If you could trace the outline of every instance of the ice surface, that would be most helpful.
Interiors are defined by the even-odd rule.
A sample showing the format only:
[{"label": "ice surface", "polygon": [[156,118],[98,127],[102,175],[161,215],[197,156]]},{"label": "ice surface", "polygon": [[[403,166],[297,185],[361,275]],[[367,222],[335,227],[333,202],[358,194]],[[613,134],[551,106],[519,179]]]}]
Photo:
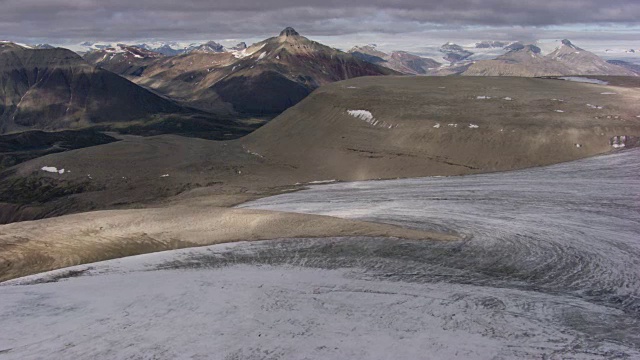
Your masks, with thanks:
[{"label": "ice surface", "polygon": [[577,77],[568,76],[564,77],[560,77],[557,79],[561,79],[563,80],[576,82],[587,83],[603,85],[608,85],[608,82],[602,80],[587,78],[581,77]]},{"label": "ice surface", "polygon": [[[380,272],[406,279],[495,287],[493,297],[503,303],[517,299],[537,310],[527,314],[538,328],[530,333],[534,338],[556,326],[574,334],[583,348],[601,349],[590,355],[576,355],[562,345],[567,340],[548,338],[540,342],[545,348],[552,342],[565,349],[554,356],[582,358],[638,357],[640,320],[637,316],[640,306],[640,205],[637,196],[640,192],[640,150],[633,149],[615,154],[547,167],[506,173],[459,177],[415,179],[335,184],[296,193],[262,199],[241,207],[310,213],[389,223],[434,230],[459,232],[469,237],[462,243],[438,246],[420,255],[416,247],[399,244],[394,259],[405,263],[395,270],[385,269]],[[591,311],[565,308],[576,299],[620,313],[595,313]],[[508,289],[526,289],[547,299],[532,301],[502,293]],[[605,355],[608,341],[622,345],[625,349],[612,355]],[[469,313],[458,317],[460,327],[472,321]],[[507,324],[500,331],[510,332],[513,325]],[[542,319],[541,312],[556,319]],[[530,354],[524,358],[537,357]]]},{"label": "ice surface", "polygon": [[438,231],[455,232],[465,237],[463,241],[443,242],[354,237],[319,239],[293,239],[222,245],[157,253],[59,270],[6,283],[0,286],[0,322],[6,331],[0,331],[0,358],[7,359],[62,358],[227,358],[324,359],[540,359],[583,359],[640,358],[640,204],[636,195],[640,193],[640,150],[633,149],[595,158],[528,170],[480,175],[329,184],[258,200],[240,207],[330,215]]}]

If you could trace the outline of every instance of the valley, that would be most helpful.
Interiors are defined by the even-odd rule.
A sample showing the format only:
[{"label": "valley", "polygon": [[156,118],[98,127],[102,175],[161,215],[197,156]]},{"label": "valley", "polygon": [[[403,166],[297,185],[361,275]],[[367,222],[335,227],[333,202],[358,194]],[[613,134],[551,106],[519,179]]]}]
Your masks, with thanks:
[{"label": "valley", "polygon": [[[143,2],[100,4],[99,16],[83,17],[95,4],[19,4],[26,8],[51,12],[32,21],[94,19],[65,33],[67,25],[47,28],[47,36],[12,34],[19,42],[0,40],[0,323],[0,359],[76,358],[81,359],[419,359],[630,359],[640,357],[640,276],[640,180],[640,49],[634,51],[633,26],[616,33],[622,40],[607,42],[601,27],[586,37],[558,4],[528,4],[523,15],[503,2],[477,8],[485,0],[458,6],[475,12],[446,20],[451,4],[377,4],[282,8],[268,4],[216,3],[224,12],[207,10],[209,3],[187,1],[183,4],[156,3],[150,12]],[[465,20],[488,12],[500,23],[493,28]],[[633,7],[596,12],[599,19],[616,14],[634,14]],[[12,23],[10,2],[0,14],[2,32]],[[58,32],[66,34],[67,49],[52,41]],[[531,23],[536,7],[554,8]],[[347,42],[335,31],[349,33]]]}]

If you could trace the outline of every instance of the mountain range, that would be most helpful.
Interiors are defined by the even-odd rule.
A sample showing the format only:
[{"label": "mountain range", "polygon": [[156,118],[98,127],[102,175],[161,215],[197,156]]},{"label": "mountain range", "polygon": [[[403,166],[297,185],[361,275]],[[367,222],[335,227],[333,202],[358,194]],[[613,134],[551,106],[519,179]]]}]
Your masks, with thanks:
[{"label": "mountain range", "polygon": [[532,44],[512,46],[509,52],[494,59],[474,62],[468,64],[468,68],[460,72],[461,75],[484,76],[551,76],[574,75],[603,75],[636,76],[635,73],[623,67],[610,63],[590,52],[576,46],[571,41],[564,39],[556,49],[547,55],[543,55],[541,48]]},{"label": "mountain range", "polygon": [[411,54],[405,51],[395,51],[388,54],[378,50],[375,44],[371,44],[366,46],[356,46],[349,50],[349,53],[365,61],[389,68],[404,74],[419,75],[428,73],[429,71],[442,65],[442,64],[432,59]]},{"label": "mountain range", "polygon": [[[308,39],[291,28],[286,28],[279,35],[248,46],[243,42],[229,49],[214,41],[181,47],[174,43],[144,43],[139,45],[90,43],[82,43],[89,50],[81,57],[72,51],[43,44],[32,46],[0,41],[0,79],[3,85],[0,107],[0,131],[5,133],[33,129],[49,130],[76,129],[90,127],[133,129],[144,134],[168,132],[191,133],[200,129],[231,137],[251,131],[233,119],[255,117],[269,119],[297,103],[322,85],[359,76],[408,74],[420,75],[523,76],[609,75],[636,76],[640,73],[637,65],[623,61],[607,61],[565,39],[547,54],[537,45],[518,42],[485,41],[476,43],[472,49],[448,42],[438,49],[443,62],[402,51],[383,52],[374,45],[356,46],[346,53]],[[475,51],[486,54],[498,51],[503,54],[488,60],[479,60]]]},{"label": "mountain range", "polygon": [[92,64],[126,77],[132,81],[186,105],[210,112],[264,116],[274,116],[301,100],[319,86],[332,82],[360,76],[400,74],[389,68],[365,61],[355,56],[307,39],[291,28],[286,28],[280,34],[247,47],[242,43],[232,49],[225,49],[217,44],[198,49],[176,56],[137,56],[123,51],[119,57],[109,49],[96,50],[85,54],[83,58]]}]

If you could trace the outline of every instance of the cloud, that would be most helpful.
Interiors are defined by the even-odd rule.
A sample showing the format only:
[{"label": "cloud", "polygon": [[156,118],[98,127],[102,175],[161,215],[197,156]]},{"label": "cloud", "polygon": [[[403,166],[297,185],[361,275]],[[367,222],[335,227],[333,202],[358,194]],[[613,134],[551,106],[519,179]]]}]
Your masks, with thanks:
[{"label": "cloud", "polygon": [[544,2],[513,0],[462,0],[452,1],[430,0],[314,0],[302,2],[298,0],[180,0],[3,0],[0,13],[0,34],[14,40],[38,39],[56,43],[83,39],[106,40],[162,39],[170,40],[220,38],[242,38],[275,35],[284,26],[293,26],[304,34],[314,36],[343,36],[362,33],[400,34],[410,32],[464,32],[479,26],[487,28],[510,29],[523,35],[544,27],[577,24],[616,24],[620,26],[639,26],[640,4],[637,0],[573,0]]}]

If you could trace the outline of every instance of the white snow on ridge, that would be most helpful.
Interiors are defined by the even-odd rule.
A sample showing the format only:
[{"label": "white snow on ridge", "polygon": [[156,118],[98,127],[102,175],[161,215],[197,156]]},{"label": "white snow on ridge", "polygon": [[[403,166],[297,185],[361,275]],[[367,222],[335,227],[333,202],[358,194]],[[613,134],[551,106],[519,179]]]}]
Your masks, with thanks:
[{"label": "white snow on ridge", "polygon": [[40,169],[43,171],[53,173],[64,174],[65,170],[64,168],[58,170],[56,167],[46,166],[44,166]]},{"label": "white snow on ridge", "polygon": [[267,44],[265,43],[263,43],[259,48],[254,50],[255,51],[248,52],[249,48],[244,49],[240,51],[232,51],[233,56],[236,58],[240,59],[245,57],[250,56],[259,51]]},{"label": "white snow on ridge", "polygon": [[469,124],[469,125],[468,127],[472,129],[479,128],[479,126],[475,124]]},{"label": "white snow on ridge", "polygon": [[477,96],[476,99],[491,99],[491,97],[489,96]]},{"label": "white snow on ridge", "polygon": [[348,114],[354,117],[364,121],[369,124],[373,126],[377,126],[389,129],[399,126],[397,124],[393,125],[386,122],[375,119],[370,111],[366,110],[347,110]]},{"label": "white snow on ridge", "polygon": [[371,112],[366,110],[347,110],[348,114],[354,117],[358,118],[367,122],[370,123],[374,120],[374,118]]},{"label": "white snow on ridge", "polygon": [[0,40],[0,44],[8,44],[12,43],[21,47],[28,49],[33,49],[32,47],[26,44],[16,42],[5,40]]},{"label": "white snow on ridge", "polygon": [[332,179],[330,180],[319,180],[308,182],[308,184],[327,184],[336,182],[338,180]]},{"label": "white snow on ridge", "polygon": [[267,54],[266,52],[262,52],[259,56],[257,60],[262,60]]},{"label": "white snow on ridge", "polygon": [[560,113],[564,113],[564,111],[562,110],[554,110],[555,112]]},{"label": "white snow on ridge", "polygon": [[602,92],[601,95],[614,95],[618,93],[612,92]]},{"label": "white snow on ridge", "polygon": [[441,124],[440,126],[440,123],[437,123],[437,124],[432,127],[435,128],[440,128]]}]

